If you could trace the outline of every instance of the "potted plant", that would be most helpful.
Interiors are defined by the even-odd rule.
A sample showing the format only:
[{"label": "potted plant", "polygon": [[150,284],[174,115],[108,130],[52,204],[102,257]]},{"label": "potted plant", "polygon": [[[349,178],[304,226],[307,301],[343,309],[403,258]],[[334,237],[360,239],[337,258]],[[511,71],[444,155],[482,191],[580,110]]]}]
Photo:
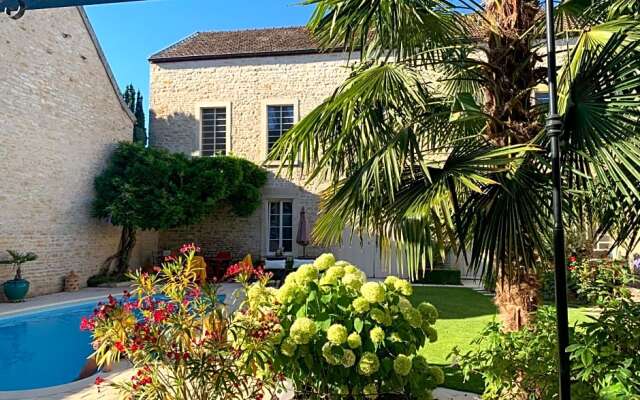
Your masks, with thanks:
[{"label": "potted plant", "polygon": [[18,302],[23,300],[28,292],[30,284],[27,280],[22,279],[21,271],[21,267],[24,263],[36,260],[38,255],[30,252],[26,253],[22,253],[12,250],[7,250],[7,253],[12,257],[8,260],[0,261],[0,264],[13,265],[16,269],[16,273],[14,279],[4,282],[3,287],[5,295],[10,302]]}]

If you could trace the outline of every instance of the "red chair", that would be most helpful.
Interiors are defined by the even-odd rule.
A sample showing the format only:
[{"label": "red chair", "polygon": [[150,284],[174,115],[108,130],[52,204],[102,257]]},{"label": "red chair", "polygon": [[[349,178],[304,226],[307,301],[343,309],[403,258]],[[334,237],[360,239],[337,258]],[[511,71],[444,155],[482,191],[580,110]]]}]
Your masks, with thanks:
[{"label": "red chair", "polygon": [[216,254],[211,260],[209,264],[212,269],[212,277],[219,281],[223,278],[227,270],[231,263],[232,257],[230,252],[226,251],[221,251]]}]

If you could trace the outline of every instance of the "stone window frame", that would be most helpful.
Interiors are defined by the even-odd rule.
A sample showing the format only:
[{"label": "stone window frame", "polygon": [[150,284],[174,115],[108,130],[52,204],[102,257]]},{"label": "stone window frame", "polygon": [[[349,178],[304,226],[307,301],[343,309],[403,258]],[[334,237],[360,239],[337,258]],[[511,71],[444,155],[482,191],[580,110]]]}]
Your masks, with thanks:
[{"label": "stone window frame", "polygon": [[291,252],[283,252],[283,256],[292,256],[295,254],[297,247],[296,241],[297,229],[297,220],[296,216],[297,204],[297,198],[286,196],[275,196],[273,197],[264,198],[263,203],[263,221],[264,225],[262,242],[263,254],[267,257],[273,257],[277,253],[269,251],[270,231],[270,203],[275,202],[291,202],[292,208],[292,247]]},{"label": "stone window frame", "polygon": [[[266,162],[268,153],[268,106],[280,106],[293,105],[293,125],[297,124],[300,120],[300,103],[299,99],[291,98],[271,98],[263,101],[261,105],[261,127],[262,155],[262,159],[266,164],[268,166],[277,166],[281,164],[281,162],[273,161]],[[300,161],[296,161],[294,165],[298,165]]]},{"label": "stone window frame", "polygon": [[204,102],[198,102],[196,105],[195,116],[197,127],[196,148],[192,155],[197,156],[202,156],[202,123],[201,119],[202,115],[202,109],[211,108],[225,108],[226,112],[226,133],[225,154],[226,156],[231,155],[232,149],[231,135],[232,123],[232,103],[228,101],[206,101]]}]

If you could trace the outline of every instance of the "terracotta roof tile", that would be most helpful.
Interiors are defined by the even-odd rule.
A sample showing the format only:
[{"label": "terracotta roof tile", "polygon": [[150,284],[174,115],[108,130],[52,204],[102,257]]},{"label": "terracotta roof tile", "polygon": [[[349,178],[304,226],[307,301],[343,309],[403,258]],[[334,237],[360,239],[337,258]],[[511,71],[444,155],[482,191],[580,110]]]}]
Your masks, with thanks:
[{"label": "terracotta roof tile", "polygon": [[305,27],[289,27],[287,28],[279,28],[233,31],[211,32],[198,32],[163,50],[151,56],[149,60],[153,62],[164,62],[188,59],[207,59],[294,54],[302,54],[317,53],[321,50]]}]

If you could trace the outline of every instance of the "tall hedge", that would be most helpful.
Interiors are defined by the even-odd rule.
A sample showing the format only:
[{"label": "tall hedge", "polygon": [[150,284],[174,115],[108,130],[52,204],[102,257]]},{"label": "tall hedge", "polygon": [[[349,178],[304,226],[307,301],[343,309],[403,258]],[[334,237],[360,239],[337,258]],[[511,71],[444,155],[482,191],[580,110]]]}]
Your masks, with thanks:
[{"label": "tall hedge", "polygon": [[123,227],[118,251],[105,261],[103,272],[113,274],[122,274],[127,270],[130,254],[135,244],[136,230],[163,230],[198,223],[222,204],[228,202],[236,215],[247,216],[254,212],[261,202],[261,187],[266,183],[267,175],[265,170],[250,162],[236,157],[222,156],[206,158],[189,158],[183,155],[128,142],[120,143],[108,162],[108,166],[95,180],[96,197],[93,203],[93,216],[111,221],[113,225]]}]

